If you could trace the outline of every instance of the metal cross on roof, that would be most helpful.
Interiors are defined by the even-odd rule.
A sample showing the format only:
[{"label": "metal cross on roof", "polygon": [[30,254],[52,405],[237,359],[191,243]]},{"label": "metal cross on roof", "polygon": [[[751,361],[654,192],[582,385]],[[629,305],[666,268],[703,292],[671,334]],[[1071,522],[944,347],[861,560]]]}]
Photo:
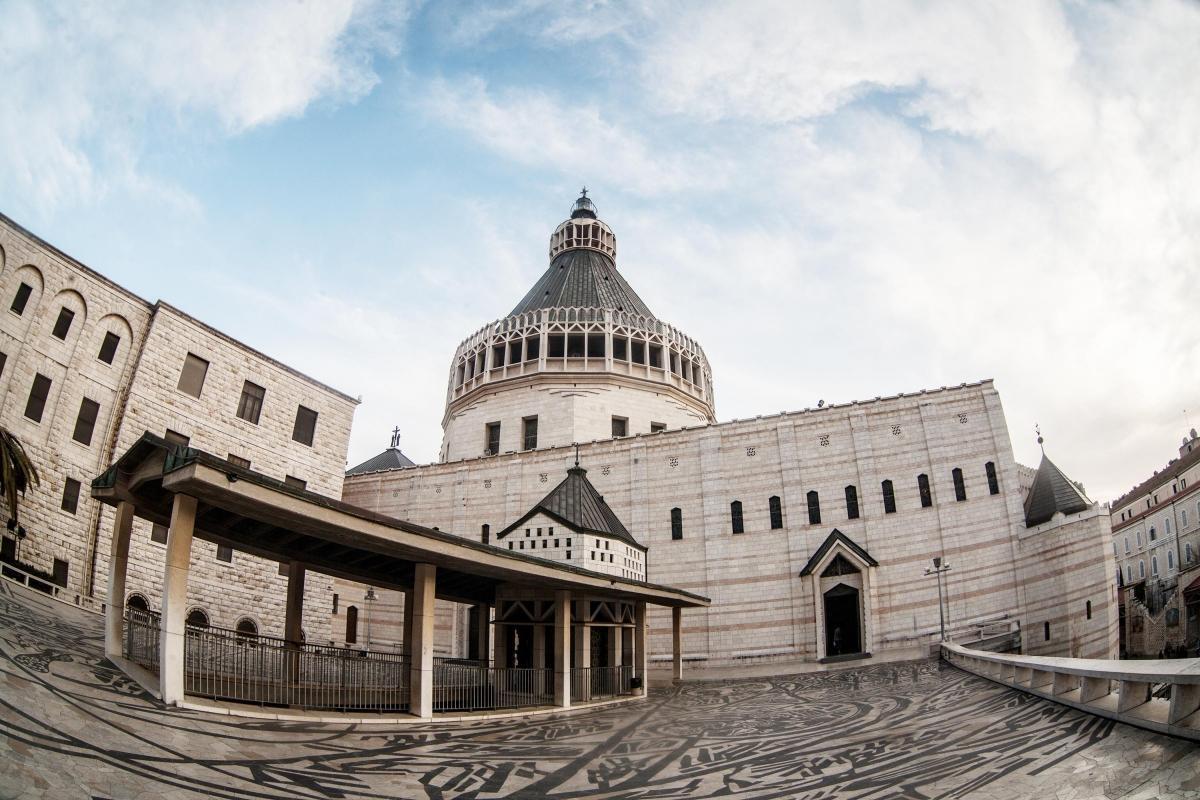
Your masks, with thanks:
[{"label": "metal cross on roof", "polygon": [[587,189],[585,185],[581,190],[581,197],[587,198]]},{"label": "metal cross on roof", "polygon": [[393,429],[392,434],[390,445],[391,448],[395,448],[398,447],[400,439],[400,430],[398,426]]}]

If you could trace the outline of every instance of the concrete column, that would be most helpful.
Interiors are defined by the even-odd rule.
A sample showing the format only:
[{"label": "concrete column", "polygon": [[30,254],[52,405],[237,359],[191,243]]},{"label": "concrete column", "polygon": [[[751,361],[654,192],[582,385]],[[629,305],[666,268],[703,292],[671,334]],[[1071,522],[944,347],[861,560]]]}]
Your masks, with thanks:
[{"label": "concrete column", "polygon": [[287,648],[287,678],[290,683],[297,681],[300,674],[300,647],[302,639],[304,589],[306,570],[304,563],[293,560],[288,562],[288,576],[285,614],[284,637]]},{"label": "concrete column", "polygon": [[123,656],[123,625],[128,554],[134,511],[133,503],[122,501],[117,505],[110,549],[109,568],[105,628],[105,655],[110,658]]},{"label": "concrete column", "polygon": [[161,698],[166,705],[178,705],[184,700],[185,670],[184,652],[186,631],[187,589],[190,565],[190,554],[198,500],[188,495],[175,494],[168,536],[163,585],[159,675]]},{"label": "concrete column", "polygon": [[478,658],[482,661],[486,662],[489,657],[490,637],[491,631],[490,616],[491,610],[489,604],[479,604],[475,606],[478,624],[476,647]]},{"label": "concrete column", "polygon": [[571,643],[570,639],[571,623],[570,605],[571,596],[569,591],[557,591],[555,595],[554,638],[555,676],[555,705],[562,707],[570,707],[571,703],[570,681],[571,677]]},{"label": "concrete column", "polygon": [[507,626],[497,620],[494,625],[493,654],[493,665],[496,669],[509,667],[508,634]]},{"label": "concrete column", "polygon": [[594,677],[590,671],[591,665],[591,626],[584,621],[587,617],[587,601],[577,601],[583,603],[583,613],[578,616],[579,623],[574,626],[575,635],[574,650],[573,690],[572,697],[573,701],[585,701],[590,700],[592,682]]},{"label": "concrete column", "polygon": [[539,624],[532,625],[533,635],[533,662],[531,666],[538,669],[544,668],[545,664],[545,640],[546,626]]},{"label": "concrete column", "polygon": [[682,661],[682,634],[681,615],[682,609],[679,607],[672,607],[672,625],[673,669],[672,674],[673,680],[678,681],[682,679],[683,662]]},{"label": "concrete column", "polygon": [[403,621],[402,644],[404,652],[411,657],[416,653],[411,647],[413,640],[413,598],[414,594],[413,590],[404,591]]},{"label": "concrete column", "polygon": [[645,601],[639,601],[636,606],[636,625],[634,635],[634,644],[635,658],[634,663],[636,674],[640,677],[642,687],[640,692],[642,696],[648,695],[648,623],[647,607]]},{"label": "concrete column", "polygon": [[412,597],[412,647],[410,651],[410,713],[426,719],[433,717],[433,662],[435,621],[436,566],[428,564],[416,564]]}]

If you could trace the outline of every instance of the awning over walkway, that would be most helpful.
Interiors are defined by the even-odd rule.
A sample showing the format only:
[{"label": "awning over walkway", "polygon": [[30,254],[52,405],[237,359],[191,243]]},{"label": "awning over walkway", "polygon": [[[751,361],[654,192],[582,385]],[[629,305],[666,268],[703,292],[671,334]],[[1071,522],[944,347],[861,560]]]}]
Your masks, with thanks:
[{"label": "awning over walkway", "polygon": [[709,606],[708,598],[682,590],[589,571],[482,544],[448,533],[399,520],[293,487],[203,451],[177,447],[148,432],[92,484],[92,497],[110,505],[130,501],[137,516],[168,526],[176,493],[197,498],[195,537],[280,562],[298,561],[315,571],[385,588],[408,589],[413,585],[415,564],[432,564],[438,568],[437,597],[464,603],[493,603],[497,586],[511,583],[539,589],[603,594],[615,598],[677,608]]}]

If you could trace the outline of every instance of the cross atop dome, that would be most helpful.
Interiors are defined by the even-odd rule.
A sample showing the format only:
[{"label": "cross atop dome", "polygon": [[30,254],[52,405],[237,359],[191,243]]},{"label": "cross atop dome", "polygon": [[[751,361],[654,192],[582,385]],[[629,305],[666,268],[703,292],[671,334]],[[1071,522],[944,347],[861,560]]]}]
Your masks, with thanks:
[{"label": "cross atop dome", "polygon": [[580,196],[575,202],[572,209],[571,218],[576,219],[582,218],[597,219],[597,210],[595,205],[591,199],[587,196],[588,189],[584,186],[581,190]]}]

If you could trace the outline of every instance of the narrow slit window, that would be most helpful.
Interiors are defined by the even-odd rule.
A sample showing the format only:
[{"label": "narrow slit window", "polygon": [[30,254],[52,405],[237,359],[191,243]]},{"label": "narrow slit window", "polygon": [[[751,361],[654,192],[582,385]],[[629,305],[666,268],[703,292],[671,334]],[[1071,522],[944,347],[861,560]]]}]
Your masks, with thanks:
[{"label": "narrow slit window", "polygon": [[996,495],[1000,493],[1000,488],[994,462],[989,461],[985,465],[985,469],[990,495]]},{"label": "narrow slit window", "polygon": [[807,499],[809,524],[816,525],[821,523],[820,505],[819,500],[819,493],[814,490],[807,493]]},{"label": "narrow slit window", "polygon": [[672,540],[680,540],[683,538],[682,517],[681,509],[677,507],[671,509],[670,515],[671,519],[671,536]]},{"label": "narrow slit window", "polygon": [[896,509],[895,495],[894,490],[893,483],[890,479],[883,481],[881,485],[883,497],[885,514],[895,513]]},{"label": "narrow slit window", "polygon": [[859,518],[859,506],[856,486],[852,485],[845,486],[845,495],[847,518],[851,520]]},{"label": "narrow slit window", "polygon": [[485,447],[487,455],[497,455],[500,451],[500,446],[501,422],[488,423],[485,427]]},{"label": "narrow slit window", "polygon": [[733,501],[730,506],[732,534],[740,534],[744,533],[742,501]]},{"label": "narrow slit window", "polygon": [[523,419],[523,449],[528,450],[532,450],[537,448],[538,438],[538,417],[534,416]]},{"label": "narrow slit window", "polygon": [[920,474],[918,477],[918,484],[921,506],[925,508],[931,507],[933,503],[932,498],[929,480],[927,474]]},{"label": "narrow slit window", "polygon": [[783,517],[780,497],[776,496],[770,496],[769,501],[770,525],[772,530],[782,529],[783,525]]},{"label": "narrow slit window", "polygon": [[952,471],[952,476],[954,487],[956,501],[961,502],[967,499],[963,474],[961,468],[954,468]]}]

